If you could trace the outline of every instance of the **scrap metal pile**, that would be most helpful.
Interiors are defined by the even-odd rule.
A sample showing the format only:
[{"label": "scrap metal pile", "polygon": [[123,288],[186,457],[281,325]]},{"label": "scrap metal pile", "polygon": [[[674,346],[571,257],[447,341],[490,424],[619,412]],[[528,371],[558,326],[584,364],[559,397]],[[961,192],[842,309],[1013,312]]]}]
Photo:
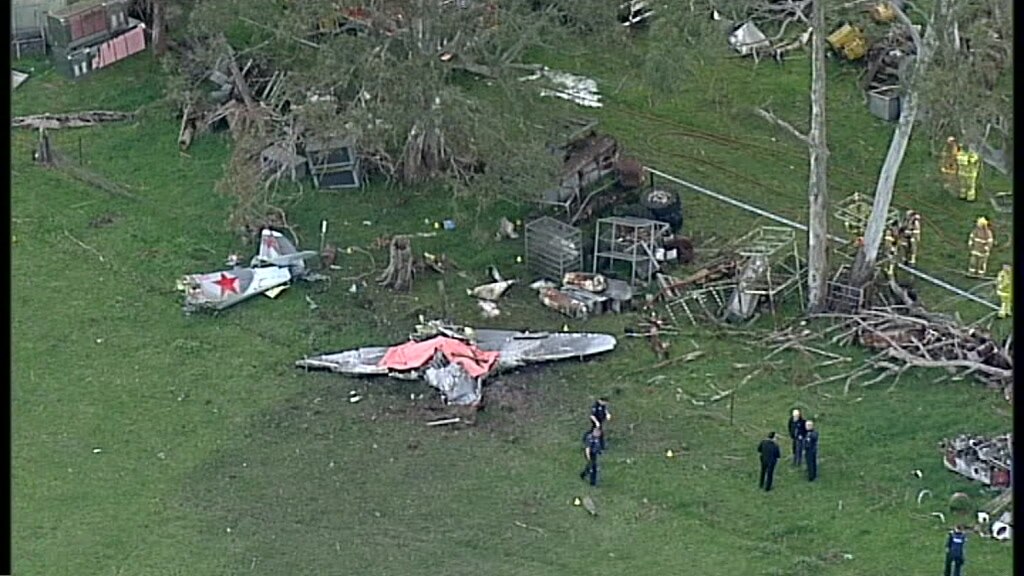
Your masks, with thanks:
[{"label": "scrap metal pile", "polygon": [[959,474],[993,488],[1008,488],[1010,484],[1010,474],[1012,467],[1012,435],[1006,434],[992,438],[962,434],[954,438],[945,440],[941,443],[945,453],[943,462],[946,468]]}]

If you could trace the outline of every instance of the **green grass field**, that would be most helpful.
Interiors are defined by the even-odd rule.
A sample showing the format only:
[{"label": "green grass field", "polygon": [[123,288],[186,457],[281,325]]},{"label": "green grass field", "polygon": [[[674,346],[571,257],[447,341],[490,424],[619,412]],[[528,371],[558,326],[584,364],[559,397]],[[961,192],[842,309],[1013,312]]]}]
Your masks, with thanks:
[{"label": "green grass field", "polygon": [[[699,347],[707,354],[692,362],[652,371],[653,355],[642,340],[622,339],[616,352],[589,362],[551,365],[497,378],[486,390],[488,405],[471,428],[427,429],[423,421],[446,413],[426,385],[302,373],[290,365],[305,354],[401,340],[420,316],[443,313],[433,274],[420,277],[411,296],[394,296],[371,285],[351,294],[345,277],[369,273],[369,258],[347,255],[332,285],[297,285],[273,301],[259,298],[216,317],[182,315],[173,280],[184,273],[212,270],[229,251],[249,252],[225,226],[230,201],[212,191],[229,155],[229,137],[206,134],[183,155],[176,148],[178,122],[161,101],[160,67],[146,53],[72,85],[42,63],[13,97],[13,114],[143,107],[137,122],[53,133],[56,146],[89,168],[127,187],[138,199],[116,198],[29,161],[35,134],[12,131],[12,268],[14,562],[18,575],[313,574],[605,574],[799,575],[938,574],[947,528],[929,513],[948,510],[947,497],[962,490],[980,505],[989,493],[943,469],[937,442],[956,433],[1004,433],[1012,424],[1009,407],[999,394],[966,381],[932,384],[935,373],[908,374],[893,388],[887,380],[844,396],[841,383],[802,389],[813,377],[809,360],[786,353],[738,391],[731,425],[727,402],[697,408],[683,397],[735,386],[767,353],[749,339],[706,327],[686,328],[672,343],[673,356]],[[794,219],[805,220],[806,158],[802,145],[753,116],[753,107],[767,105],[797,126],[806,125],[808,61],[795,60],[783,68],[710,54],[681,93],[651,100],[632,69],[628,55],[590,49],[575,55],[537,55],[551,65],[598,77],[608,105],[596,113],[605,129],[647,163]],[[543,308],[525,287],[512,290],[500,320],[481,321],[473,301],[460,295],[494,262],[507,275],[528,275],[515,261],[522,245],[490,238],[500,215],[526,216],[527,207],[502,206],[480,217],[434,190],[402,191],[374,184],[355,192],[305,192],[288,209],[306,247],[314,247],[320,218],[331,222],[330,241],[364,247],[379,235],[430,230],[429,222],[454,215],[458,229],[414,242],[415,250],[450,254],[470,278],[448,277],[451,316],[478,325],[558,329],[564,319]],[[986,171],[979,204],[967,207],[940,190],[926,138],[918,134],[902,168],[895,203],[924,213],[923,269],[965,288],[966,236],[991,191],[1010,188]],[[832,63],[829,109],[832,198],[872,189],[892,129],[869,115],[855,86],[856,72]],[[794,405],[818,421],[821,433],[820,480],[810,485],[797,471],[780,464],[773,493],[756,490],[756,443],[769,428],[781,431]],[[600,487],[591,489],[576,478],[588,405],[600,393],[610,396],[614,419]],[[698,237],[728,237],[767,223],[701,197],[685,197],[688,232]],[[1011,574],[1011,544],[970,538],[967,571],[978,576]],[[975,320],[987,311],[920,285],[928,305]],[[636,318],[624,315],[569,323],[570,328],[619,333]],[[1011,222],[999,214],[993,270],[1012,255]],[[596,518],[571,504],[574,497],[590,494],[600,510]],[[581,115],[567,103],[537,101],[538,110]],[[732,146],[695,134],[696,129],[736,139]],[[935,494],[918,506],[915,496],[925,487]],[[365,396],[358,405],[347,402],[351,389]],[[378,270],[387,255],[374,251]],[[303,295],[320,305],[311,312]]]}]

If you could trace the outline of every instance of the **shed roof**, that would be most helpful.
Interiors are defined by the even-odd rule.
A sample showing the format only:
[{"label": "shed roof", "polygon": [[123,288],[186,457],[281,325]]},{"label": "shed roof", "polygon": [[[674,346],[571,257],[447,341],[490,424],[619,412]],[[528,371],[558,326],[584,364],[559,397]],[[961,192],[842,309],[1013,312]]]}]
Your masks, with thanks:
[{"label": "shed roof", "polygon": [[80,0],[64,7],[50,11],[50,15],[59,19],[64,19],[90,10],[99,7],[109,4],[123,4],[125,0]]}]

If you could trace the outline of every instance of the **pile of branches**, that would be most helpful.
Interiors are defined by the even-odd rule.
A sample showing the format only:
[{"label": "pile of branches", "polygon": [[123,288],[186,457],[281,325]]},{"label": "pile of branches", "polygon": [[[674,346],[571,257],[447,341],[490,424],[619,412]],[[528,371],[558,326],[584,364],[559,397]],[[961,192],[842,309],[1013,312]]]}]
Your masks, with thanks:
[{"label": "pile of branches", "polygon": [[862,309],[848,314],[832,313],[817,315],[838,320],[823,331],[816,332],[808,328],[790,329],[772,334],[764,341],[774,347],[769,357],[785,349],[793,349],[817,354],[827,358],[815,368],[852,361],[850,359],[807,345],[810,340],[819,340],[841,346],[858,345],[876,352],[863,363],[850,371],[812,381],[806,387],[845,379],[845,394],[855,381],[865,387],[893,376],[895,386],[902,374],[912,368],[943,368],[947,373],[934,381],[939,382],[947,379],[961,380],[970,376],[991,388],[1001,389],[1006,399],[1012,402],[1013,369],[1011,336],[1001,343],[983,329],[964,326],[954,318],[927,312],[916,306],[895,305]]}]

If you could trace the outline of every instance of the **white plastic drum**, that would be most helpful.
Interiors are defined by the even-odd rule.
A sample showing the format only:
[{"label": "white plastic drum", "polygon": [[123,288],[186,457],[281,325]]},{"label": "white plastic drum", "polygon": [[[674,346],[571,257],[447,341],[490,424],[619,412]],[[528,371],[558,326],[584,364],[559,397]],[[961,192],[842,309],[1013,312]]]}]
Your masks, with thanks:
[{"label": "white plastic drum", "polygon": [[1010,525],[1000,521],[998,521],[992,524],[992,535],[995,540],[1009,540],[1012,535],[1012,529]]}]

